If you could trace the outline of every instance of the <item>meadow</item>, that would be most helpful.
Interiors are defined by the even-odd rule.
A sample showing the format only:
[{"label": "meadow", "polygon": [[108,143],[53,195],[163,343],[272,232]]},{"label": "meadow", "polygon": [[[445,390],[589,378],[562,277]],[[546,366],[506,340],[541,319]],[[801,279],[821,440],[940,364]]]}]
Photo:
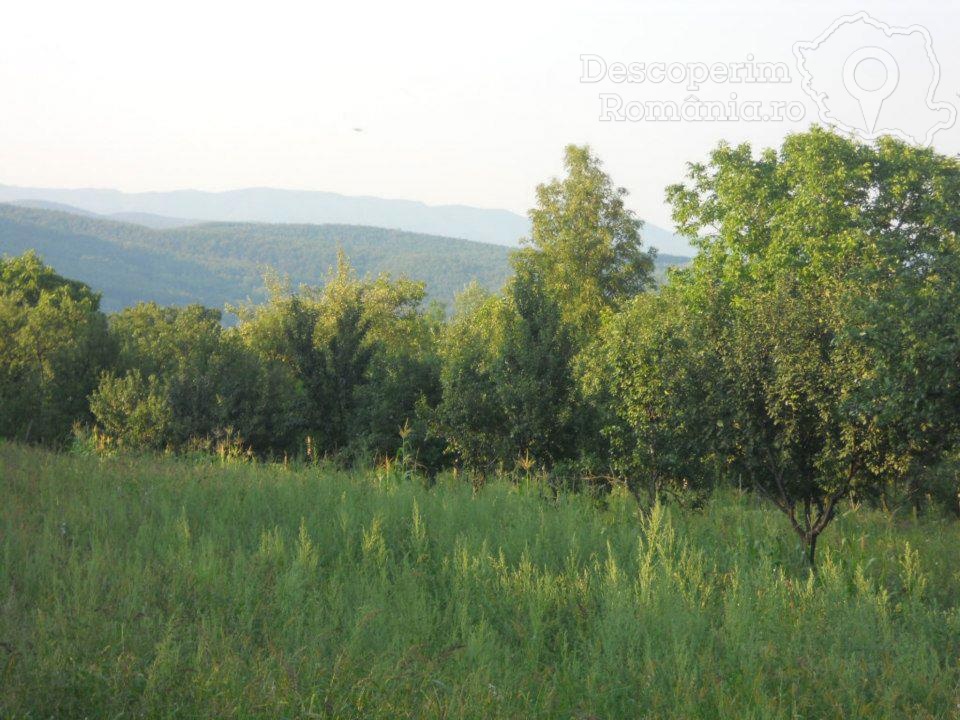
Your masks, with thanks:
[{"label": "meadow", "polygon": [[933,515],[918,518],[847,505],[822,538],[817,573],[810,570],[782,514],[735,490],[717,491],[701,509],[641,508],[630,493],[554,493],[544,483],[495,481],[478,488],[449,474],[432,484],[396,470],[343,471],[324,466],[242,463],[154,456],[98,458],[0,442],[0,716],[6,718],[137,717],[498,718],[956,718],[960,683],[959,527]]}]

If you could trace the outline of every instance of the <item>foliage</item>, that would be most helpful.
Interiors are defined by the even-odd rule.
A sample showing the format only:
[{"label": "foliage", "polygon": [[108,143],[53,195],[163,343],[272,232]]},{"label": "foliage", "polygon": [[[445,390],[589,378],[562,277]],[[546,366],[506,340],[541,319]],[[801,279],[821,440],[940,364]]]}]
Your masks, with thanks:
[{"label": "foliage", "polygon": [[888,138],[871,147],[816,129],[788,138],[780,151],[767,150],[755,158],[749,146],[719,146],[707,164],[691,166],[688,184],[671,187],[669,194],[679,228],[699,240],[700,252],[692,267],[673,276],[687,316],[705,312],[710,321],[700,324],[707,352],[717,367],[710,380],[721,389],[704,408],[722,428],[715,451],[730,458],[732,467],[785,512],[813,558],[817,537],[834,516],[839,501],[851,495],[866,496],[891,481],[901,481],[917,461],[930,462],[954,444],[960,418],[960,322],[954,310],[960,300],[960,275],[955,204],[960,188],[957,161]]},{"label": "foliage", "polygon": [[0,258],[0,437],[12,437],[55,444],[68,440],[73,423],[88,417],[88,396],[95,386],[101,369],[111,360],[111,345],[107,337],[106,318],[99,311],[99,296],[85,285],[59,276],[32,252],[16,258]]},{"label": "foliage", "polygon": [[526,263],[522,257],[516,262],[516,274],[506,292],[510,301],[510,312],[495,372],[499,400],[502,406],[511,455],[515,458],[530,455],[548,467],[556,461],[573,455],[577,447],[574,427],[576,398],[572,366],[574,347],[570,329],[564,324],[558,304],[549,296],[541,268],[535,263]]},{"label": "foliage", "polygon": [[[370,295],[371,301],[377,292],[398,292],[406,297],[405,303],[397,302],[396,298],[385,306],[393,311],[377,313],[379,319],[371,329],[377,350],[370,362],[365,381],[357,390],[356,408],[351,423],[351,451],[356,459],[380,455],[390,457],[401,451],[402,444],[411,460],[435,470],[443,464],[443,443],[429,435],[430,409],[440,402],[440,359],[437,346],[445,319],[443,311],[437,304],[422,309],[423,287],[405,281],[391,283],[381,278]],[[406,437],[401,437],[401,428],[406,428]]]},{"label": "foliage", "polygon": [[[104,377],[91,403],[99,432],[117,445],[130,447],[183,448],[198,440],[235,433],[260,451],[289,449],[295,441],[300,416],[299,399],[293,378],[275,363],[261,362],[240,342],[235,332],[223,329],[218,311],[196,306],[162,308],[152,303],[139,305],[112,316],[109,325],[120,351],[113,372]],[[145,421],[151,417],[157,421],[151,428]]]},{"label": "foliage", "polygon": [[[435,400],[439,385],[439,368],[432,349],[441,315],[437,308],[424,310],[424,285],[402,278],[395,281],[385,274],[373,280],[360,280],[343,255],[322,288],[302,286],[297,293],[277,278],[268,279],[271,296],[267,304],[236,309],[241,320],[236,332],[243,342],[265,362],[277,362],[288,370],[302,389],[304,400],[304,420],[299,431],[317,443],[314,449],[320,456],[344,452],[390,454],[397,450],[399,428],[418,416],[417,403]],[[425,439],[425,431],[420,423],[419,438]]]},{"label": "foliage", "polygon": [[587,147],[568,146],[565,155],[566,176],[537,187],[537,206],[530,211],[532,231],[528,246],[511,257],[515,273],[501,298],[481,298],[475,288],[466,308],[451,322],[443,346],[444,367],[442,401],[437,415],[440,432],[447,439],[449,448],[466,466],[486,471],[532,461],[546,468],[581,458],[597,448],[595,411],[580,395],[576,375],[578,353],[596,332],[603,313],[619,307],[652,284],[653,253],[641,250],[640,222],[624,205],[625,189],[615,187]]},{"label": "foliage", "polygon": [[484,472],[512,467],[523,457],[545,467],[577,453],[575,430],[576,391],[571,364],[575,352],[568,327],[563,323],[558,305],[546,292],[541,269],[521,256],[516,259],[516,273],[503,297],[489,295],[474,287],[460,300],[460,310],[448,326],[442,341],[441,402],[435,415],[439,432],[447,441],[449,451],[467,467]]},{"label": "foliage", "polygon": [[109,444],[124,448],[163,449],[169,440],[170,426],[173,420],[173,412],[165,390],[155,374],[144,378],[139,369],[134,369],[122,376],[106,374],[91,397],[90,408],[97,420],[97,433]]},{"label": "foliage", "polygon": [[641,222],[625,205],[626,190],[615,186],[588,147],[570,145],[565,149],[564,163],[566,175],[537,187],[537,205],[529,212],[532,225],[527,261],[538,265],[547,290],[560,306],[565,322],[574,329],[580,339],[587,338],[597,329],[602,310],[614,307],[652,286],[655,252],[641,250]]},{"label": "foliage", "polygon": [[585,395],[600,409],[600,431],[608,442],[607,453],[612,473],[637,495],[645,491],[649,504],[655,503],[662,493],[707,486],[714,477],[710,471],[716,464],[710,453],[710,436],[717,431],[703,410],[709,403],[710,384],[705,371],[702,337],[695,317],[685,315],[672,287],[667,287],[659,294],[646,294],[637,297],[617,313],[608,313],[596,338],[584,355],[581,377]]},{"label": "foliage", "polygon": [[435,432],[446,441],[448,451],[467,467],[482,471],[490,471],[513,459],[505,430],[506,420],[503,407],[497,392],[497,366],[508,310],[507,302],[475,285],[468,288],[457,300],[457,311],[447,325],[441,338],[439,351],[443,361],[440,378],[442,390],[440,403],[433,417]]}]

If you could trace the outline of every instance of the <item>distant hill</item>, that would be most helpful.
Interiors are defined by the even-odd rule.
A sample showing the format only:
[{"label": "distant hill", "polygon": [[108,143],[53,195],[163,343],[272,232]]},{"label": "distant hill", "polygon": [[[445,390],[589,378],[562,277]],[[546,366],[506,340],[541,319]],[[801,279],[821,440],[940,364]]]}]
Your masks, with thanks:
[{"label": "distant hill", "polygon": [[491,289],[498,289],[509,275],[508,247],[379,228],[343,225],[285,225],[214,223],[160,230],[93,216],[0,204],[0,253],[17,254],[33,248],[61,274],[82,280],[103,293],[104,309],[112,311],[146,299],[169,305],[197,302],[216,307],[249,299],[262,299],[262,273],[268,266],[290,276],[293,283],[321,284],[341,247],[361,275],[374,275],[384,271],[425,281],[432,297],[447,303],[472,279]]},{"label": "distant hill", "polygon": [[132,223],[155,229],[164,229],[201,224],[200,221],[177,218],[139,212],[123,212],[106,215],[100,214],[67,204],[42,200],[28,199],[14,201],[9,204],[21,207],[58,211],[82,216],[116,220],[122,222]]},{"label": "distant hill", "polygon": [[69,213],[89,217],[101,217],[96,213],[92,212],[73,206],[61,203],[43,200],[31,199],[11,201],[9,204],[26,208],[56,211]]},{"label": "distant hill", "polygon": [[223,192],[207,192],[192,190],[165,192],[129,193],[106,189],[60,189],[26,188],[0,185],[0,203],[24,200],[40,200],[68,205],[101,215],[125,213],[142,213],[174,218],[192,218],[198,221],[251,222],[317,224],[349,224],[402,229],[414,233],[458,237],[484,242],[513,245],[527,232],[528,223],[525,217],[503,210],[490,210],[457,205],[431,206],[419,202],[359,196],[344,196],[336,193],[255,188]]},{"label": "distant hill", "polygon": [[[430,297],[449,305],[456,293],[473,280],[494,291],[502,287],[510,272],[508,247],[465,240],[363,226],[232,223],[213,223],[161,229],[74,212],[0,203],[0,254],[16,255],[33,248],[61,274],[84,281],[103,294],[103,309],[111,311],[150,299],[161,304],[184,304],[196,302],[215,307],[263,298],[262,274],[269,267],[289,276],[293,283],[321,284],[334,263],[341,247],[361,276],[385,272],[424,281]],[[687,262],[687,258],[665,255],[658,257],[658,269]]]},{"label": "distant hill", "polygon": [[[220,192],[188,190],[165,192],[128,193],[110,189],[57,189],[20,187],[0,185],[0,202],[40,201],[159,228],[175,227],[200,222],[239,222],[358,225],[398,229],[413,233],[452,237],[516,247],[520,238],[529,235],[529,222],[526,217],[502,209],[484,209],[460,205],[431,206],[420,202],[322,192],[259,188]],[[687,242],[670,231],[648,223],[644,231],[650,244],[667,253],[684,254],[690,250]]]}]

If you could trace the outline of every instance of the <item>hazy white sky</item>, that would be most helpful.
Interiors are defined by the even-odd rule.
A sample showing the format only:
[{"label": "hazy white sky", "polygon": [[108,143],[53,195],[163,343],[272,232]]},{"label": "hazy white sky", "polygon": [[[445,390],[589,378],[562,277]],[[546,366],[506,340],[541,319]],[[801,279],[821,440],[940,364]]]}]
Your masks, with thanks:
[{"label": "hazy white sky", "polygon": [[[861,10],[863,2],[812,2],[486,2],[463,6],[449,2],[214,2],[50,1],[6,2],[0,34],[0,183],[60,187],[113,187],[129,191],[192,188],[217,190],[256,186],[323,190],[526,211],[532,201],[534,185],[559,171],[562,147],[569,142],[590,142],[616,180],[631,191],[631,206],[654,223],[670,225],[662,189],[682,176],[685,161],[699,159],[721,138],[768,144],[817,120],[816,104],[802,91],[791,46],[817,37],[839,16]],[[737,63],[748,59],[789,64],[792,82],[777,85],[705,83],[696,92],[672,83],[581,83],[582,53],[628,63]],[[633,101],[727,100],[734,91],[740,100],[795,102],[805,115],[797,122],[599,122],[602,91]],[[895,26],[919,24],[929,29],[942,73],[935,100],[960,104],[960,3],[919,1],[870,3],[871,16]],[[960,122],[937,134],[933,145],[950,154],[960,150]],[[916,78],[904,71],[901,85]]]}]

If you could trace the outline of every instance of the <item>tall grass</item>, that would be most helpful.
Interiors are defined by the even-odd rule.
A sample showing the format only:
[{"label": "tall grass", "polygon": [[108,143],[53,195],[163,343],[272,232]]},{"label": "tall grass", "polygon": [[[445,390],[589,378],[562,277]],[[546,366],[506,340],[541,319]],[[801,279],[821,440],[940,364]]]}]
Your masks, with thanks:
[{"label": "tall grass", "polygon": [[534,485],[494,483],[479,490],[443,477],[430,489],[409,479],[304,468],[58,455],[8,444],[0,445],[0,713],[1,717],[229,717],[894,718],[952,717],[958,714],[960,627],[957,523],[935,518],[897,520],[865,509],[848,509],[824,535],[819,574],[811,576],[782,517],[744,495],[719,494],[701,511],[682,511],[668,506],[641,513],[633,499],[617,492],[601,500],[566,493],[555,498]]}]

